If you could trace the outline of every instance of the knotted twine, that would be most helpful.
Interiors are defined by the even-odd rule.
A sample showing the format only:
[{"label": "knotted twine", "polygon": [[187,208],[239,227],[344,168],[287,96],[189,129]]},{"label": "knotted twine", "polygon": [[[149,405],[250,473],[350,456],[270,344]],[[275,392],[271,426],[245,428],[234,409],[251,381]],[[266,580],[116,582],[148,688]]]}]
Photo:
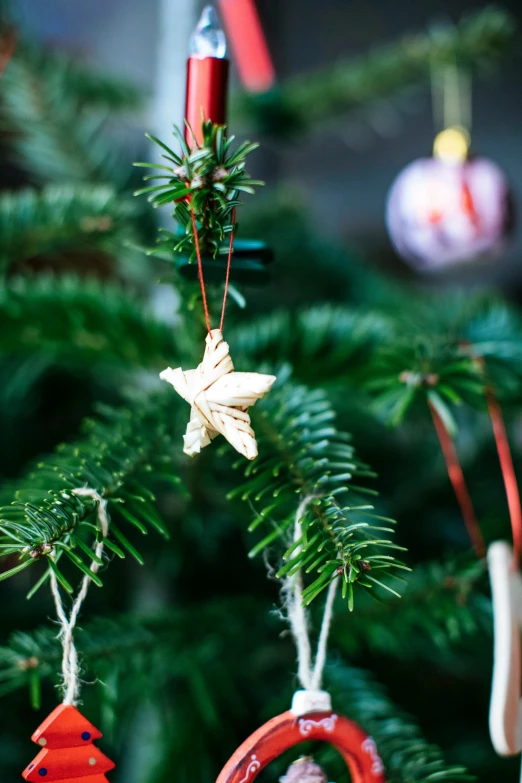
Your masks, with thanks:
[{"label": "knotted twine", "polygon": [[[296,573],[286,579],[283,588],[283,602],[286,609],[286,615],[296,647],[298,668],[297,675],[300,683],[305,692],[310,692],[310,699],[301,703],[303,712],[315,705],[315,695],[321,688],[323,672],[326,660],[328,639],[333,613],[333,607],[337,586],[337,577],[331,581],[328,588],[316,653],[314,662],[312,662],[312,651],[308,628],[308,615],[303,603],[303,576],[301,568]],[[300,521],[310,504],[316,496],[308,495],[301,501],[296,512],[294,528],[294,542],[298,542],[302,536],[302,531]],[[297,555],[301,552],[302,548],[299,544],[295,550]]]},{"label": "knotted twine", "polygon": [[[74,705],[78,703],[80,685],[78,655],[75,645],[73,633],[82,604],[86,597],[92,578],[85,574],[68,618],[65,611],[55,571],[51,569],[50,576],[51,588],[61,628],[58,637],[61,642],[63,651],[62,662],[62,689],[64,694],[63,705]],[[96,544],[93,552],[94,556],[89,568],[95,575],[100,567],[100,562],[104,548],[104,541],[108,534],[109,520],[107,512],[107,501],[94,489],[84,487],[71,490],[71,493],[79,497],[88,497],[97,503],[97,515],[102,537]]]}]

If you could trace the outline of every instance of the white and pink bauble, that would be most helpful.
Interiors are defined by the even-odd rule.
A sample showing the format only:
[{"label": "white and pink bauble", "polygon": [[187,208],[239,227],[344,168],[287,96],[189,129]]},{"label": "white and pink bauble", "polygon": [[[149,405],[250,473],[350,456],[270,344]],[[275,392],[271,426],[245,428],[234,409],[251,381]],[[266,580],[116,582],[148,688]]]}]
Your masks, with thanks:
[{"label": "white and pink bauble", "polygon": [[409,263],[420,271],[429,271],[480,258],[499,254],[513,225],[512,201],[507,180],[497,165],[484,157],[456,160],[433,157],[415,160],[398,175],[388,194],[386,219],[389,235],[398,253]]}]

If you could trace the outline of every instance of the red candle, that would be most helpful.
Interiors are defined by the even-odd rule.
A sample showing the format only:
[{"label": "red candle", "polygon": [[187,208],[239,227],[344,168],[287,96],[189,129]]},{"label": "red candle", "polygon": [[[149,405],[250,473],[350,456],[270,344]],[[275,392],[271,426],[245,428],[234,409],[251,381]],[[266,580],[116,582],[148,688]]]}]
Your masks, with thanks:
[{"label": "red candle", "polygon": [[[187,77],[185,117],[190,126],[198,144],[202,144],[202,131],[201,127],[203,118],[219,124],[226,124],[226,106],[229,63],[225,56],[226,52],[226,43],[224,34],[219,25],[216,13],[212,6],[206,6],[191,41],[191,50],[187,65]],[[188,128],[185,128],[185,137],[189,146],[193,146],[193,138]]]},{"label": "red candle", "polygon": [[275,81],[275,71],[258,14],[254,0],[219,0],[220,8],[226,27],[227,35],[230,40],[241,81],[246,90],[256,93],[266,92],[272,87]]}]

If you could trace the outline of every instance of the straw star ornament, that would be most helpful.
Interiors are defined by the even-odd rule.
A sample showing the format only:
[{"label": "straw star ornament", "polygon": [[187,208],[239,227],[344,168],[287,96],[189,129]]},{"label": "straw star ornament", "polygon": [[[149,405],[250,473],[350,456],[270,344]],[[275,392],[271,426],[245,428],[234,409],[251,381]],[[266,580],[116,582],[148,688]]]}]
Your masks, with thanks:
[{"label": "straw star ornament", "polygon": [[202,362],[196,369],[186,371],[169,368],[160,373],[160,378],[172,384],[177,393],[191,405],[191,415],[184,438],[184,452],[190,456],[196,455],[218,435],[222,434],[235,449],[248,459],[254,459],[258,455],[257,443],[247,409],[268,392],[276,380],[275,376],[249,372],[235,372],[228,345],[224,340],[220,328],[209,331],[206,340],[206,348]]}]

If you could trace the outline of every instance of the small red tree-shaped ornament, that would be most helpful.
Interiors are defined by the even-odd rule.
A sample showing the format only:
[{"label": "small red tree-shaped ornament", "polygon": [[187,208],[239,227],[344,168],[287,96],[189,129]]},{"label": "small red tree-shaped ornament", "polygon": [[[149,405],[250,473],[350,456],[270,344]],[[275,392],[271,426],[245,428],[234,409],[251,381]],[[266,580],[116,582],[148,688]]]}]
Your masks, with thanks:
[{"label": "small red tree-shaped ornament", "polygon": [[65,783],[110,783],[104,774],[116,765],[93,745],[93,741],[99,739],[102,735],[74,706],[62,704],[55,709],[32,735],[32,740],[42,748],[40,752],[23,773],[23,778],[30,783],[51,783],[56,780]]}]

